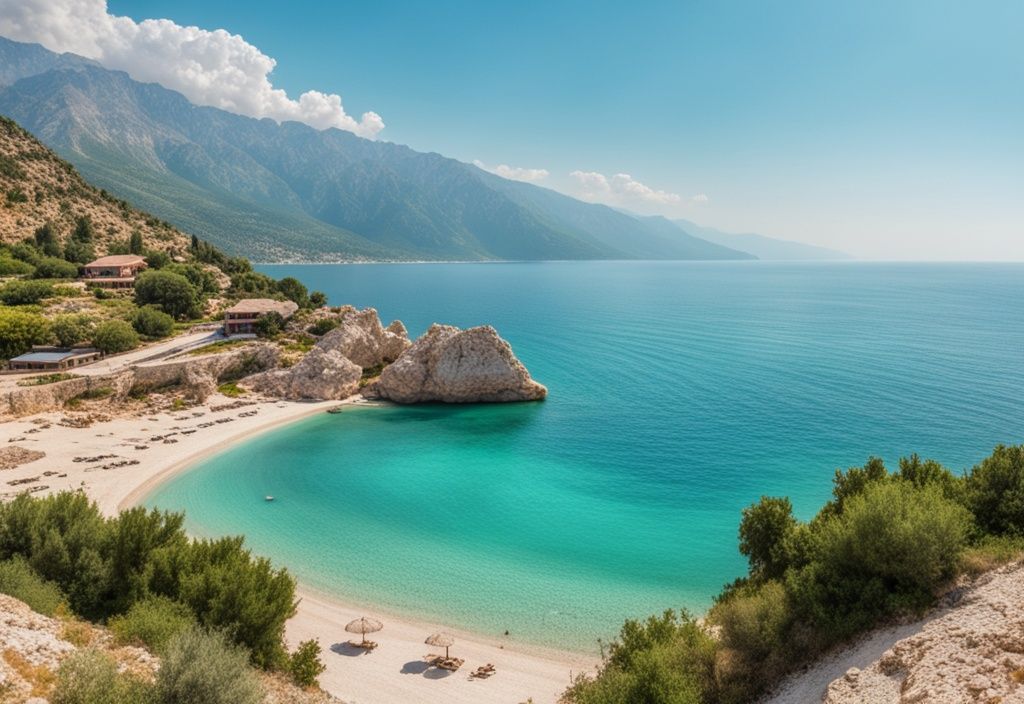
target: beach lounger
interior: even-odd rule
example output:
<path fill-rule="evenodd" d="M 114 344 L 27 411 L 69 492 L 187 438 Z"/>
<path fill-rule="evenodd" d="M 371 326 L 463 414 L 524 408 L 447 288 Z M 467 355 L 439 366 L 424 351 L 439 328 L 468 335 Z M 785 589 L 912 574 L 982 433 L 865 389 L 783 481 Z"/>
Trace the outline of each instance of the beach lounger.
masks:
<path fill-rule="evenodd" d="M 372 652 L 378 646 L 377 642 L 367 640 L 365 641 L 348 641 L 348 645 L 352 647 L 364 649 L 368 652 Z"/>
<path fill-rule="evenodd" d="M 436 666 L 442 669 L 448 670 L 453 672 L 458 670 L 464 663 L 464 659 L 454 658 L 447 659 L 443 659 L 439 662 L 435 663 Z"/>
<path fill-rule="evenodd" d="M 493 665 L 487 663 L 487 665 L 478 667 L 471 675 L 472 678 L 487 678 L 493 675 L 496 671 Z"/>

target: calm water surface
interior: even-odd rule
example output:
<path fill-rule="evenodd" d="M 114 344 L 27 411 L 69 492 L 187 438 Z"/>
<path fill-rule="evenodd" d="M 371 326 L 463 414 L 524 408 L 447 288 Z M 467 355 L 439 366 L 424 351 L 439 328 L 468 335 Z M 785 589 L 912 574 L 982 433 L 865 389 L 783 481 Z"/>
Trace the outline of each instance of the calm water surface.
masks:
<path fill-rule="evenodd" d="M 700 612 L 722 585 L 745 571 L 735 547 L 739 511 L 762 495 L 790 495 L 800 517 L 809 518 L 828 497 L 833 469 L 861 463 L 872 453 L 892 462 L 914 450 L 960 471 L 987 454 L 995 444 L 1024 442 L 1024 265 L 952 265 L 603 262 L 431 265 L 263 266 L 274 277 L 290 275 L 328 293 L 332 303 L 376 307 L 385 321 L 400 317 L 416 336 L 436 320 L 463 326 L 491 323 L 551 393 L 545 404 L 362 409 L 315 417 L 232 449 L 156 490 L 147 503 L 187 511 L 189 530 L 206 535 L 244 533 L 254 549 L 287 566 L 306 583 L 348 599 L 461 627 L 561 647 L 592 650 L 597 638 L 614 636 L 622 619 L 680 606 Z"/>

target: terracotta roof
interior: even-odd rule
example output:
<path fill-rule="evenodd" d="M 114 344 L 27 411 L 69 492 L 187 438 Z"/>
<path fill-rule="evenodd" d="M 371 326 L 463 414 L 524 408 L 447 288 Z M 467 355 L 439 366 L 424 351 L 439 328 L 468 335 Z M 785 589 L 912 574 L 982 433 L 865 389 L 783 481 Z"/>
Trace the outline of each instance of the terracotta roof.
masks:
<path fill-rule="evenodd" d="M 95 260 L 85 265 L 87 267 L 121 266 L 125 266 L 133 264 L 140 264 L 144 263 L 144 257 L 137 255 L 110 255 Z"/>
<path fill-rule="evenodd" d="M 298 308 L 297 304 L 292 301 L 277 301 L 272 299 L 260 298 L 255 299 L 244 299 L 227 309 L 225 313 L 236 313 L 261 314 L 271 312 L 276 312 L 286 318 L 295 313 Z"/>

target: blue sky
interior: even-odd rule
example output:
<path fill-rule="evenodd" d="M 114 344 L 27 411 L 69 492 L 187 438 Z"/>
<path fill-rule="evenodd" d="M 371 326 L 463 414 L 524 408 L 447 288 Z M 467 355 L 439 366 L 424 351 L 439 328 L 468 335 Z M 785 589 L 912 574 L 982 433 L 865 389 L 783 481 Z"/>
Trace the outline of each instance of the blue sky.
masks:
<path fill-rule="evenodd" d="M 278 62 L 270 79 L 293 96 L 312 89 L 341 95 L 348 114 L 376 111 L 387 125 L 377 137 L 464 160 L 549 172 L 538 184 L 638 211 L 684 217 L 726 229 L 754 231 L 837 247 L 870 258 L 959 259 L 1024 259 L 1024 2 L 637 2 L 343 2 L 237 3 L 185 0 L 109 1 L 109 13 L 140 20 L 156 18 L 239 34 Z"/>

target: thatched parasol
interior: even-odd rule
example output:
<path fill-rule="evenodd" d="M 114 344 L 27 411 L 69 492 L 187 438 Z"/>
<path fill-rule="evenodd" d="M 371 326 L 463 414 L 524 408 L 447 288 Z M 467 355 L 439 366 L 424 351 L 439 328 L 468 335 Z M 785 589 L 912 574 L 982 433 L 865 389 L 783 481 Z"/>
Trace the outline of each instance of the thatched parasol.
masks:
<path fill-rule="evenodd" d="M 346 625 L 345 630 L 352 633 L 358 633 L 362 635 L 362 642 L 366 642 L 365 634 L 379 631 L 383 628 L 383 624 L 379 621 L 371 618 L 361 617 L 352 621 Z"/>
<path fill-rule="evenodd" d="M 428 637 L 425 641 L 426 644 L 439 647 L 445 647 L 445 657 L 447 660 L 449 656 L 448 649 L 455 641 L 454 637 L 447 633 L 443 632 L 438 632 Z"/>

